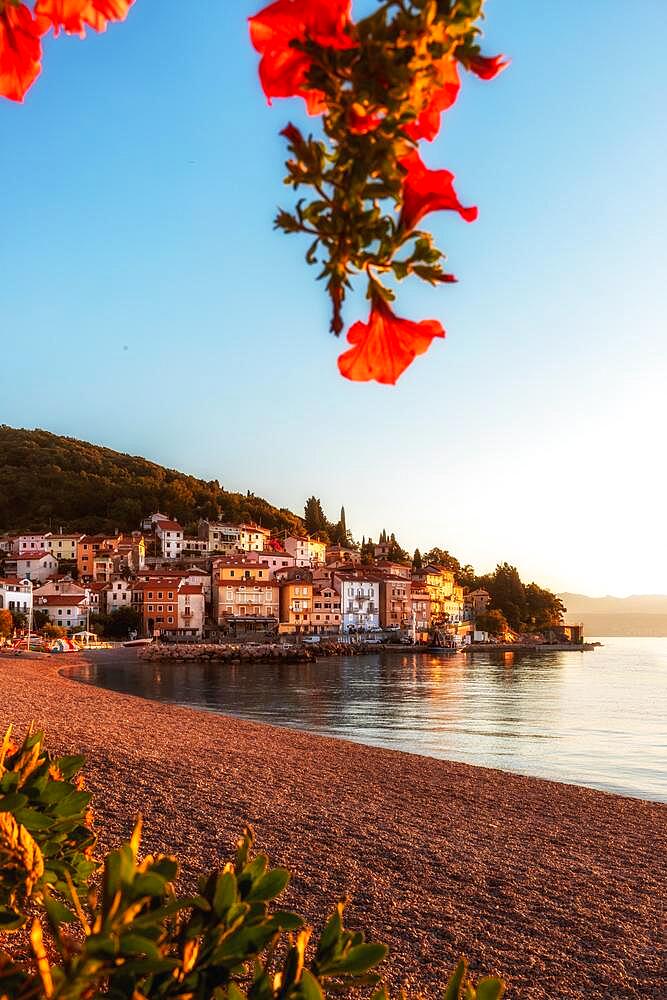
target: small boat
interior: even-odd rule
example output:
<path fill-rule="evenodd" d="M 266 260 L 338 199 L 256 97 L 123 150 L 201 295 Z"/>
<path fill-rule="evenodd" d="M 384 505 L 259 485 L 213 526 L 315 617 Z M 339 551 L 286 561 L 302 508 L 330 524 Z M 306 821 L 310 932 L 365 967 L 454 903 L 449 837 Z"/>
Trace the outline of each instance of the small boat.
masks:
<path fill-rule="evenodd" d="M 149 645 L 153 642 L 153 638 L 137 638 L 139 639 L 130 640 L 123 643 L 123 647 L 137 647 Z"/>

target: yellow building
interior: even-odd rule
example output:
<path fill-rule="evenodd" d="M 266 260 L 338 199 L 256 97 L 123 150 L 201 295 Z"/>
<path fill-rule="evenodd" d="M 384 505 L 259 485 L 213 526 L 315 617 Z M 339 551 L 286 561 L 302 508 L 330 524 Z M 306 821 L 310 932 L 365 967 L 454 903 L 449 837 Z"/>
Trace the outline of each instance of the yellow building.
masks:
<path fill-rule="evenodd" d="M 266 625 L 271 618 L 277 624 L 279 612 L 279 588 L 271 578 L 271 570 L 265 565 L 247 558 L 213 560 L 213 583 L 212 592 L 214 617 L 219 626 L 241 619 L 250 622 L 254 620 L 257 625 Z"/>
<path fill-rule="evenodd" d="M 254 552 L 259 552 L 263 551 L 271 536 L 271 531 L 256 524 L 251 524 L 245 523 L 239 526 L 239 547 L 245 551 Z"/>
<path fill-rule="evenodd" d="M 78 534 L 48 534 L 45 538 L 46 547 L 50 553 L 56 557 L 59 561 L 75 561 L 77 558 L 77 545 L 82 536 Z"/>
<path fill-rule="evenodd" d="M 455 588 L 455 580 L 453 572 L 432 565 L 428 565 L 415 573 L 415 577 L 426 589 L 430 603 L 430 614 L 432 624 L 436 625 L 448 620 Z M 462 591 L 459 587 L 461 594 L 462 601 Z"/>
<path fill-rule="evenodd" d="M 313 607 L 313 584 L 305 579 L 288 579 L 282 581 L 280 585 L 280 631 L 286 633 L 302 633 L 311 631 L 311 618 Z"/>

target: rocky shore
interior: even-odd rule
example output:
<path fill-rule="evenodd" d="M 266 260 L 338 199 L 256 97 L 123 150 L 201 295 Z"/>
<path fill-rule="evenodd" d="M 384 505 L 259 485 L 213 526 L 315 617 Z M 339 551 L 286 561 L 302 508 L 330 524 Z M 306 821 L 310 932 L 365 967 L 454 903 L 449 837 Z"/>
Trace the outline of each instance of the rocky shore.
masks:
<path fill-rule="evenodd" d="M 164 661 L 241 663 L 274 661 L 285 663 L 313 662 L 319 658 L 344 655 L 365 655 L 369 652 L 377 650 L 377 645 L 369 645 L 362 643 L 346 644 L 327 641 L 306 646 L 286 644 L 231 644 L 183 643 L 173 644 L 155 643 L 141 648 L 139 655 L 140 659 L 151 662 Z"/>
<path fill-rule="evenodd" d="M 259 846 L 294 873 L 285 903 L 298 908 L 317 926 L 338 897 L 351 895 L 348 922 L 391 944 L 386 973 L 393 988 L 404 984 L 411 996 L 438 997 L 445 973 L 463 952 L 476 970 L 500 973 L 509 981 L 508 997 L 529 1000 L 627 1000 L 664 995 L 665 927 L 661 904 L 667 892 L 667 806 L 456 763 L 368 747 L 116 694 L 71 681 L 57 673 L 74 659 L 0 659 L 0 726 L 14 721 L 20 732 L 32 720 L 48 729 L 50 745 L 64 752 L 84 751 L 104 848 L 129 835 L 136 812 L 145 814 L 145 849 L 175 851 L 185 862 L 181 887 L 192 885 L 196 874 L 228 857 L 243 822 L 254 822 Z"/>

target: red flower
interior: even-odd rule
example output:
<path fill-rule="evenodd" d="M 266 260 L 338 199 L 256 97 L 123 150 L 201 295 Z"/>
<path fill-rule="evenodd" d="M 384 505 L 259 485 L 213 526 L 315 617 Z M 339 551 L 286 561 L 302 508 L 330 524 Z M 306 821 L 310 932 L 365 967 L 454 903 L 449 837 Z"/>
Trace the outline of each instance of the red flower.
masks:
<path fill-rule="evenodd" d="M 454 175 L 448 170 L 430 170 L 423 163 L 416 149 L 401 159 L 399 163 L 409 171 L 403 182 L 403 205 L 400 223 L 405 230 L 412 230 L 426 213 L 437 210 L 455 210 L 465 221 L 472 222 L 477 218 L 478 212 L 477 207 L 464 207 L 460 202 L 453 187 Z"/>
<path fill-rule="evenodd" d="M 37 0 L 35 7 L 35 14 L 39 18 L 44 32 L 52 27 L 56 35 L 61 29 L 70 34 L 85 35 L 85 28 L 88 26 L 99 32 L 105 31 L 108 22 L 124 20 L 134 0 Z"/>
<path fill-rule="evenodd" d="M 437 75 L 432 87 L 428 91 L 428 101 L 414 120 L 404 127 L 404 131 L 415 141 L 422 139 L 431 141 L 439 134 L 441 114 L 452 106 L 456 102 L 460 88 L 457 62 L 448 55 L 437 64 Z"/>
<path fill-rule="evenodd" d="M 320 114 L 326 109 L 323 92 L 307 88 L 307 78 L 311 65 L 308 55 L 291 44 L 309 39 L 329 48 L 342 49 L 354 47 L 355 43 L 345 30 L 349 23 L 351 0 L 277 0 L 249 19 L 251 43 L 261 55 L 259 69 L 260 81 L 269 103 L 276 97 L 302 96 L 310 114 Z"/>
<path fill-rule="evenodd" d="M 502 55 L 498 55 L 493 57 L 485 57 L 478 55 L 470 59 L 468 68 L 479 77 L 485 80 L 493 79 L 509 65 L 510 60 L 504 60 Z"/>
<path fill-rule="evenodd" d="M 15 101 L 23 101 L 25 94 L 41 71 L 41 57 L 42 53 L 39 28 L 30 11 L 24 4 L 16 5 L 4 3 L 0 0 L 0 95 Z"/>
<path fill-rule="evenodd" d="M 356 322 L 349 330 L 347 340 L 353 347 L 338 357 L 338 366 L 342 376 L 355 381 L 366 381 L 373 380 L 385 384 L 394 384 L 405 369 L 409 366 L 416 356 L 425 352 L 429 348 L 433 337 L 445 337 L 445 332 L 441 324 L 435 320 L 416 322 L 397 317 L 382 298 L 374 295 L 368 323 Z"/>

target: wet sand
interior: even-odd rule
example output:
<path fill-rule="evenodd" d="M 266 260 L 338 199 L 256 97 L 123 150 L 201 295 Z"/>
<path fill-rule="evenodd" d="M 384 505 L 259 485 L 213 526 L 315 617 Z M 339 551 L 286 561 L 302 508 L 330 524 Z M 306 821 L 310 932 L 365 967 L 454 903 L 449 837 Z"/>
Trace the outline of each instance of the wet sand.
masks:
<path fill-rule="evenodd" d="M 143 700 L 76 683 L 57 672 L 76 660 L 64 656 L 46 659 L 0 658 L 0 727 L 12 721 L 21 731 L 32 719 L 48 730 L 49 746 L 63 752 L 84 751 L 103 847 L 110 848 L 129 835 L 137 811 L 145 815 L 145 850 L 176 852 L 185 863 L 181 883 L 184 889 L 198 873 L 229 857 L 244 821 L 255 825 L 258 847 L 294 873 L 285 900 L 318 927 L 337 898 L 349 894 L 348 923 L 391 945 L 384 972 L 392 986 L 435 998 L 458 955 L 466 953 L 476 973 L 499 973 L 509 982 L 508 996 L 535 1000 L 660 997 L 665 995 L 667 806 L 483 768 L 400 753 Z"/>

